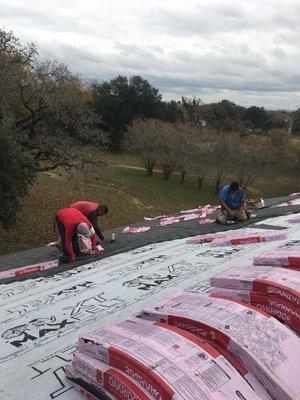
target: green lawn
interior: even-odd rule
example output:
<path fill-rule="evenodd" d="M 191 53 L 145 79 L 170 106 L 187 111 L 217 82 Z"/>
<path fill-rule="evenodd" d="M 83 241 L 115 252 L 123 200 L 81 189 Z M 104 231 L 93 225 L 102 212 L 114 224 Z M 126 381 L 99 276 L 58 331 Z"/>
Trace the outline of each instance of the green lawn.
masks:
<path fill-rule="evenodd" d="M 119 168 L 116 172 L 118 179 L 121 179 L 128 191 L 146 204 L 153 207 L 157 210 L 164 212 L 174 212 L 192 207 L 193 208 L 200 204 L 213 204 L 217 202 L 217 197 L 213 192 L 212 183 L 205 181 L 201 190 L 198 189 L 196 177 L 187 176 L 183 185 L 179 185 L 179 175 L 172 175 L 169 180 L 163 180 L 160 172 L 154 172 L 152 176 L 146 176 L 145 171 L 123 168 Z"/>

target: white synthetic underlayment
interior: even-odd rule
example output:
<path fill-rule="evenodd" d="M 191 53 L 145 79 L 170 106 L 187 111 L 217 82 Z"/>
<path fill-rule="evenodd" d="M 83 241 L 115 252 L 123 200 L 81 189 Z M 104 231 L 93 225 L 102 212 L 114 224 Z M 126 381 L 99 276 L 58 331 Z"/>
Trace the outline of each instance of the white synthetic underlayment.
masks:
<path fill-rule="evenodd" d="M 75 343 L 79 335 L 93 330 L 101 326 L 138 312 L 144 307 L 178 289 L 187 289 L 203 292 L 210 291 L 209 279 L 214 275 L 233 266 L 252 265 L 254 255 L 262 251 L 299 242 L 299 224 L 288 224 L 288 239 L 258 244 L 212 248 L 208 245 L 195 245 L 187 244 L 185 239 L 151 245 L 121 254 L 64 272 L 51 277 L 39 278 L 0 286 L 0 400 L 18 400 L 24 398 L 31 400 L 78 400 L 82 398 L 65 378 L 65 365 L 70 361 L 75 350 Z M 283 225 L 289 216 L 264 221 L 265 224 Z"/>

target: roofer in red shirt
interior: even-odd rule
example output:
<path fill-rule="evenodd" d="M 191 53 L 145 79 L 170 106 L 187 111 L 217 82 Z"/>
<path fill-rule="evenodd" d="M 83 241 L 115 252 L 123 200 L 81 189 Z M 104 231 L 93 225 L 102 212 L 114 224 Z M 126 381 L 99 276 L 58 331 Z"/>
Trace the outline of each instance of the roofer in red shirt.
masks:
<path fill-rule="evenodd" d="M 79 211 L 73 208 L 66 208 L 59 211 L 56 216 L 56 222 L 61 238 L 61 242 L 63 254 L 60 258 L 60 262 L 74 261 L 76 257 L 75 256 L 81 255 L 78 240 L 78 232 L 85 237 L 91 239 L 92 245 L 92 249 L 96 251 L 96 238 L 95 231 L 91 222 Z"/>
<path fill-rule="evenodd" d="M 92 224 L 95 231 L 100 240 L 104 240 L 104 236 L 103 236 L 99 226 L 98 223 L 98 217 L 104 216 L 104 215 L 108 214 L 108 209 L 106 205 L 101 205 L 95 202 L 83 201 L 78 201 L 72 204 L 68 207 L 73 208 L 79 210 Z"/>

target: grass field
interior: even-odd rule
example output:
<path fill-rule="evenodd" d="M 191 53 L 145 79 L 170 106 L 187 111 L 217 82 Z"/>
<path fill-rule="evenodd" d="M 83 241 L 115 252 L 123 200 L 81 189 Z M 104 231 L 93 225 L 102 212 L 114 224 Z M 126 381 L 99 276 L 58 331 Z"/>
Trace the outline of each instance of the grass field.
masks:
<path fill-rule="evenodd" d="M 63 173 L 41 173 L 29 192 L 28 196 L 22 201 L 23 209 L 18 215 L 17 227 L 8 232 L 0 229 L 1 240 L 0 245 L 0 255 L 24 249 L 43 245 L 50 241 L 57 239 L 57 232 L 54 232 L 53 225 L 55 213 L 62 208 L 77 200 L 84 199 L 101 202 L 107 204 L 110 210 L 109 216 L 102 218 L 100 225 L 105 229 L 129 224 L 143 219 L 143 216 L 154 216 L 164 213 L 170 213 L 195 207 L 200 204 L 217 203 L 217 197 L 214 193 L 212 179 L 206 179 L 201 190 L 197 188 L 196 178 L 188 175 L 184 185 L 179 185 L 179 175 L 174 175 L 167 181 L 163 180 L 160 172 L 155 172 L 152 177 L 147 177 L 144 171 L 138 168 L 141 166 L 137 159 L 127 155 L 112 155 L 114 164 L 109 175 L 103 174 L 100 180 L 87 179 L 83 181 L 75 181 Z M 273 197 L 290 193 L 299 189 L 299 176 L 288 177 L 275 175 L 267 181 L 258 183 L 256 187 L 250 191 L 249 196 Z M 130 168 L 131 165 L 138 169 Z"/>

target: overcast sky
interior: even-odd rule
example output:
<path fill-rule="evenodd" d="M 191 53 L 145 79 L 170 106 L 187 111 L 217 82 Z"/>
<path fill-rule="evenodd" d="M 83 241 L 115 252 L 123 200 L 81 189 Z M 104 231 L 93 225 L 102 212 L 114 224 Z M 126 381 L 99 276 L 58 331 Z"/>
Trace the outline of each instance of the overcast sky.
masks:
<path fill-rule="evenodd" d="M 32 41 L 38 45 L 42 57 L 49 58 L 54 57 L 68 65 L 73 72 L 79 73 L 81 77 L 104 80 L 120 74 L 128 76 L 136 74 L 148 79 L 152 85 L 159 88 L 165 99 L 178 98 L 182 95 L 199 97 L 208 103 L 226 98 L 246 106 L 259 105 L 268 108 L 296 109 L 300 107 L 300 0 L 194 0 L 4 0 L 0 0 L 0 27 L 14 32 L 23 42 Z"/>

